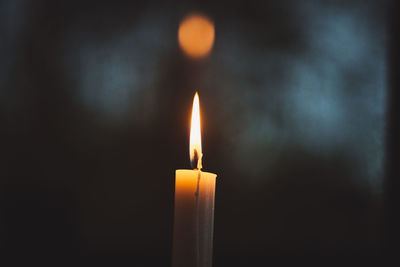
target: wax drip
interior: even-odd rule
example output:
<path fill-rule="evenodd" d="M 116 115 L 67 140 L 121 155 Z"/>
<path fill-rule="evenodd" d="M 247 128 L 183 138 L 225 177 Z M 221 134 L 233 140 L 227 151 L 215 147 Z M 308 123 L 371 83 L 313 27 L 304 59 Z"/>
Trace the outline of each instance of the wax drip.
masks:
<path fill-rule="evenodd" d="M 195 212 L 195 225 L 196 223 L 195 232 L 196 230 L 195 237 L 195 249 L 196 267 L 200 267 L 200 231 L 199 226 L 200 228 L 200 221 L 199 223 L 200 217 L 199 202 L 200 182 L 201 176 L 202 162 L 202 158 L 203 154 L 198 152 L 196 148 L 194 151 L 194 159 L 193 166 L 195 161 L 197 158 L 197 167 L 198 168 L 194 169 L 198 171 L 197 180 L 197 186 L 195 194 L 196 203 Z"/>
<path fill-rule="evenodd" d="M 196 240 L 195 241 L 196 267 L 200 267 L 200 228 L 199 230 L 200 225 L 199 220 L 200 220 L 199 199 L 200 185 L 201 173 L 200 168 L 201 170 L 201 156 L 198 162 L 198 167 L 197 184 L 197 188 L 195 194 L 196 202 L 195 221 L 196 225 L 195 230 L 196 231 L 195 236 Z"/>

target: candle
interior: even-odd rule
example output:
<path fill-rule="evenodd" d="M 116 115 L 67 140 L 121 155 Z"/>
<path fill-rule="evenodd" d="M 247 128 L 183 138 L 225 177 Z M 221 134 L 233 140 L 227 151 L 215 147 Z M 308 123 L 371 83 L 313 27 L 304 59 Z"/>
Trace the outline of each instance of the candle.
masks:
<path fill-rule="evenodd" d="M 202 167 L 202 156 L 201 139 L 199 98 L 197 92 L 194 97 L 192 113 L 190 137 L 190 159 L 193 170 L 176 170 L 175 189 L 175 204 L 172 267 L 210 267 L 212 264 L 212 254 L 215 188 L 216 174 L 201 171 Z"/>

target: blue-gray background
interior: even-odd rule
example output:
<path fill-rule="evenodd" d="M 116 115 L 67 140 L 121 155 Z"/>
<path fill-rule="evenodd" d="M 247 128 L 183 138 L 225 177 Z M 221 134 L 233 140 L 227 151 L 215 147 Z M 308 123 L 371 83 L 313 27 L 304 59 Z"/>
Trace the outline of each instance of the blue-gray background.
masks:
<path fill-rule="evenodd" d="M 4 248 L 9 254 L 30 255 L 37 261 L 50 261 L 49 254 L 54 255 L 57 263 L 73 261 L 81 257 L 96 263 L 127 261 L 133 266 L 169 266 L 172 231 L 174 169 L 189 168 L 188 149 L 189 117 L 194 91 L 199 90 L 202 111 L 204 168 L 218 174 L 215 223 L 215 266 L 241 266 L 260 260 L 266 265 L 271 259 L 301 254 L 302 259 L 319 255 L 347 257 L 380 250 L 383 233 L 383 200 L 388 83 L 388 66 L 387 2 L 383 1 L 188 1 L 95 1 L 16 1 L 0 1 L 0 73 L 1 171 L 1 232 Z M 189 60 L 180 50 L 177 41 L 177 28 L 183 16 L 192 11 L 203 12 L 213 19 L 216 29 L 215 47 L 208 58 L 198 61 Z"/>

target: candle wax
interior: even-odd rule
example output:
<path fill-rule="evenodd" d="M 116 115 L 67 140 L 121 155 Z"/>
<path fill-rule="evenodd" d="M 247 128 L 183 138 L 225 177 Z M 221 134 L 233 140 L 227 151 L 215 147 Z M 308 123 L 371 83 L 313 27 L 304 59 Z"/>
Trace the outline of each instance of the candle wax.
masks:
<path fill-rule="evenodd" d="M 212 263 L 212 248 L 214 212 L 215 185 L 216 181 L 216 174 L 205 172 L 198 170 L 177 170 L 175 182 L 175 200 L 174 223 L 173 252 L 173 267 L 210 267 Z"/>

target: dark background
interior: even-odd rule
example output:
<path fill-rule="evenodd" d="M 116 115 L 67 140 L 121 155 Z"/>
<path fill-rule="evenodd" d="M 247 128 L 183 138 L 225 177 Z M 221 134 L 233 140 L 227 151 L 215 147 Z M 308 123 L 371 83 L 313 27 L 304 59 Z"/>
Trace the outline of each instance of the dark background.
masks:
<path fill-rule="evenodd" d="M 396 250 L 398 236 L 397 199 L 399 173 L 397 169 L 399 122 L 396 114 L 398 101 L 396 8 L 388 1 L 121 1 L 17 1 L 0 1 L 0 235 L 3 266 L 24 262 L 55 266 L 169 266 L 171 259 L 173 208 L 174 169 L 189 168 L 188 146 L 189 118 L 194 91 L 199 90 L 203 124 L 203 165 L 205 170 L 217 173 L 214 255 L 214 266 L 259 266 L 316 261 L 323 266 L 336 261 L 342 265 L 386 262 Z M 189 12 L 202 12 L 213 19 L 216 29 L 215 46 L 209 57 L 197 61 L 189 59 L 180 51 L 177 41 L 177 30 L 180 20 Z"/>

